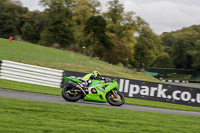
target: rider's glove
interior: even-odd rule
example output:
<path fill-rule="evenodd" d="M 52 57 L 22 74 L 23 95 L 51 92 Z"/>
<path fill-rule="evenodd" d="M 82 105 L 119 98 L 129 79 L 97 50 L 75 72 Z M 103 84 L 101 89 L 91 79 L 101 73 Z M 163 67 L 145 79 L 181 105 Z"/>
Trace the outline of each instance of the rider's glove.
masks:
<path fill-rule="evenodd" d="M 101 77 L 101 80 L 105 80 L 105 78 L 103 77 Z"/>
<path fill-rule="evenodd" d="M 105 80 L 106 82 L 110 82 L 110 78 L 106 78 Z"/>
<path fill-rule="evenodd" d="M 84 85 L 83 84 L 79 84 L 80 87 L 83 88 L 84 88 Z"/>
<path fill-rule="evenodd" d="M 87 81 L 80 84 L 81 89 L 82 88 L 86 88 L 88 85 Z"/>

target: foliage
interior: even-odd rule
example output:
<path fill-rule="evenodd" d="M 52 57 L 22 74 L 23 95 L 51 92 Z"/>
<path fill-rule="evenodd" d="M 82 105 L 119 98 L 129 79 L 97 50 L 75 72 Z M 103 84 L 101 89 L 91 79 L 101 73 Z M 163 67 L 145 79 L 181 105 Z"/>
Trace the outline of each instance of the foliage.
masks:
<path fill-rule="evenodd" d="M 114 1 L 110 1 L 109 0 L 108 5 L 109 3 L 108 12 L 104 13 L 104 15 L 107 21 L 108 21 L 108 25 L 107 27 L 110 33 L 117 34 L 117 37 L 118 35 L 121 39 L 122 35 L 122 26 L 120 25 L 122 22 L 123 21 L 124 9 L 123 5 L 119 3 L 119 0 L 112 0 Z"/>
<path fill-rule="evenodd" d="M 152 66 L 156 67 L 167 68 L 172 68 L 173 66 L 172 60 L 168 53 L 164 52 L 160 53 L 160 54 L 156 59 L 154 62 L 154 65 Z"/>
<path fill-rule="evenodd" d="M 8 36 L 13 36 L 13 38 L 16 34 L 20 34 L 21 33 L 20 28 L 21 30 L 20 24 L 23 18 L 22 16 L 29 11 L 28 10 L 28 9 L 24 7 L 22 7 L 20 2 L 18 1 L 6 0 L 4 0 L 0 2 L 0 36 L 6 38 L 10 37 Z"/>
<path fill-rule="evenodd" d="M 168 53 L 170 55 L 172 55 L 172 46 L 174 39 L 173 35 L 171 34 L 173 33 L 166 33 L 166 32 L 162 34 L 161 37 L 162 43 L 164 47 L 164 51 Z"/>
<path fill-rule="evenodd" d="M 180 35 L 177 37 L 176 38 L 176 39 L 172 48 L 172 53 L 174 60 L 174 64 L 175 64 L 177 68 L 185 68 L 189 69 L 193 63 L 192 58 L 193 54 L 193 50 L 195 50 L 195 42 L 200 36 L 199 37 L 198 33 L 194 32 L 190 32 L 188 33 L 184 33 Z"/>
<path fill-rule="evenodd" d="M 101 9 L 101 5 L 99 0 L 40 0 L 40 5 L 44 6 L 45 10 L 41 12 L 39 11 L 28 11 L 28 8 L 22 6 L 21 2 L 17 0 L 0 0 L 0 37 L 6 38 L 10 37 L 21 36 L 23 40 L 51 47 L 57 43 L 58 48 L 64 48 L 81 52 L 83 51 L 82 46 L 86 47 L 86 53 L 90 53 L 91 57 L 97 56 L 101 59 L 113 64 L 119 64 L 130 65 L 133 67 L 147 67 L 151 66 L 158 67 L 172 67 L 199 70 L 199 54 L 198 45 L 200 38 L 200 26 L 196 25 L 176 31 L 168 33 L 164 33 L 160 36 L 154 34 L 147 23 L 140 16 L 136 16 L 135 12 L 126 12 L 123 4 L 121 4 L 119 0 L 108 0 L 108 10 L 104 12 Z M 139 36 L 133 36 L 137 34 Z"/>
<path fill-rule="evenodd" d="M 42 13 L 38 11 L 32 11 L 34 12 L 29 12 L 23 15 L 25 16 L 23 16 L 24 20 L 22 24 L 21 23 L 22 27 L 21 32 L 22 32 L 21 34 L 23 39 L 30 42 L 34 43 L 38 43 L 40 39 L 40 35 L 44 30 L 46 27 L 46 26 L 48 19 L 46 15 L 45 17 L 45 13 L 42 12 Z M 31 32 L 32 36 L 27 37 L 30 33 L 31 30 Z M 27 33 L 25 32 L 29 32 L 29 33 L 27 36 Z M 29 25 L 29 28 L 26 26 Z M 30 28 L 30 31 L 29 30 Z"/>
<path fill-rule="evenodd" d="M 195 43 L 195 48 L 196 50 L 193 57 L 193 61 L 194 61 L 192 65 L 192 67 L 199 71 L 200 71 L 200 40 L 197 40 Z"/>
<path fill-rule="evenodd" d="M 34 37 L 36 33 L 35 33 L 33 28 L 31 24 L 29 23 L 25 23 L 22 28 L 22 38 L 25 40 L 29 41 L 33 41 L 34 39 Z"/>
<path fill-rule="evenodd" d="M 105 20 L 102 16 L 91 16 L 86 23 L 86 26 L 84 30 L 85 34 L 86 37 L 87 35 L 86 43 L 88 43 L 87 47 L 91 47 L 92 50 L 91 53 L 93 57 L 94 51 L 99 57 L 103 57 L 102 53 L 107 49 L 110 50 L 112 49 L 113 44 L 110 39 L 110 38 L 106 33 L 106 26 L 107 24 Z"/>
<path fill-rule="evenodd" d="M 15 35 L 17 31 L 16 32 L 16 27 L 14 26 L 14 22 L 13 18 L 8 15 L 9 14 L 4 13 L 0 13 L 0 21 L 1 19 L 0 24 L 0 36 L 4 38 L 7 38 L 11 36 L 15 36 Z"/>
<path fill-rule="evenodd" d="M 112 64 L 117 64 L 121 62 L 125 62 L 125 59 L 128 59 L 131 55 L 131 49 L 129 49 L 125 42 L 125 41 L 119 39 L 119 37 L 115 34 L 110 33 L 110 37 L 111 37 L 115 45 L 114 45 L 113 49 L 111 49 L 107 50 L 104 54 L 104 60 Z"/>
<path fill-rule="evenodd" d="M 49 20 L 48 24 L 46 28 L 43 32 L 42 34 L 40 43 L 43 45 L 51 46 L 55 43 L 61 44 L 59 45 L 63 48 L 64 48 L 68 45 L 74 43 L 74 34 L 73 23 L 71 22 L 72 18 L 71 3 L 70 1 L 64 0 L 50 0 L 52 1 L 46 0 L 41 0 L 41 4 L 50 8 L 46 9 L 46 12 L 48 16 Z M 54 38 L 51 38 L 52 37 Z M 50 38 L 52 39 L 49 39 Z"/>
<path fill-rule="evenodd" d="M 81 46 L 85 46 L 84 41 L 85 38 L 84 33 L 84 28 L 88 19 L 91 17 L 96 15 L 100 13 L 99 12 L 98 7 L 100 7 L 100 2 L 96 0 L 75 0 L 76 4 L 74 5 L 72 11 L 73 9 L 73 13 L 72 20 L 74 21 L 75 25 L 75 32 L 74 32 L 76 43 L 77 44 Z"/>
<path fill-rule="evenodd" d="M 174 32 L 169 33 L 165 33 L 161 35 L 162 39 L 165 49 L 166 52 L 169 53 L 169 54 L 173 61 L 173 63 L 176 68 L 193 69 L 199 70 L 199 55 L 198 42 L 200 39 L 200 30 L 199 26 L 192 26 L 190 27 L 181 29 L 181 30 Z"/>
<path fill-rule="evenodd" d="M 145 26 L 141 29 L 140 34 L 139 38 L 138 36 L 136 47 L 135 45 L 135 55 L 136 64 L 134 64 L 138 67 L 144 67 L 146 68 L 150 66 L 153 66 L 154 61 L 155 61 L 162 51 L 163 51 L 162 48 L 161 42 L 158 36 L 154 34 L 150 28 Z"/>
<path fill-rule="evenodd" d="M 120 62 L 124 64 L 126 64 L 128 59 L 132 58 L 132 56 L 134 52 L 134 46 L 136 42 L 136 41 L 133 35 L 136 31 L 136 23 L 134 19 L 134 12 L 126 12 L 125 13 L 123 4 L 121 4 L 120 5 L 119 0 L 112 0 L 114 1 L 109 1 L 108 4 L 109 4 L 108 11 L 104 13 L 104 16 L 108 23 L 107 28 L 109 33 L 112 38 L 112 39 L 115 44 L 115 48 L 114 46 L 113 50 L 106 51 L 104 55 L 104 60 L 105 60 L 113 64 L 119 64 Z"/>
<path fill-rule="evenodd" d="M 97 0 L 41 0 L 40 4 L 46 8 L 43 12 L 35 11 L 31 12 L 21 6 L 19 2 L 12 2 L 12 4 L 4 4 L 10 2 L 9 0 L 3 0 L 5 1 L 0 3 L 1 7 L 6 9 L 6 14 L 0 16 L 6 18 L 1 20 L 2 27 L 0 31 L 0 35 L 3 37 L 8 38 L 8 36 L 14 36 L 18 34 L 21 35 L 23 40 L 51 47 L 55 44 L 59 44 L 61 48 L 65 48 L 74 45 L 80 49 L 84 46 L 87 47 L 87 51 L 93 56 L 97 56 L 101 59 L 113 64 L 117 64 L 121 63 L 126 64 L 128 60 L 133 62 L 137 65 L 137 60 L 135 60 L 134 56 L 136 40 L 133 34 L 140 29 L 143 21 L 135 20 L 135 12 L 124 12 L 124 5 L 119 2 L 119 0 L 114 0 L 108 1 L 108 11 L 101 14 L 100 9 L 100 2 Z M 14 7 L 18 13 L 13 11 Z M 6 26 L 4 25 L 6 20 L 7 24 Z"/>

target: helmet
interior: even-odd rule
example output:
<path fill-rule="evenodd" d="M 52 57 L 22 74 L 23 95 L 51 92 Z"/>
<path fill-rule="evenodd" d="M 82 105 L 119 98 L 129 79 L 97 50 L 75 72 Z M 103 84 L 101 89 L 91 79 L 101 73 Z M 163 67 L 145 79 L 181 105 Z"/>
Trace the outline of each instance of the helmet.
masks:
<path fill-rule="evenodd" d="M 101 74 L 97 71 L 93 71 L 92 74 L 94 74 L 96 76 L 100 76 Z"/>

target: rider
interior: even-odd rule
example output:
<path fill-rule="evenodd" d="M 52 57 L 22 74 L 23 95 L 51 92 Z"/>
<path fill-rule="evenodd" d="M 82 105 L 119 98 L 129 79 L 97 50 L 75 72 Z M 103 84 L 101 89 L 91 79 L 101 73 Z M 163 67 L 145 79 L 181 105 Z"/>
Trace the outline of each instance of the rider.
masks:
<path fill-rule="evenodd" d="M 93 72 L 88 74 L 83 77 L 83 79 L 89 80 L 92 79 L 98 79 L 96 80 L 100 79 L 100 75 L 102 75 L 97 71 L 93 71 Z"/>
<path fill-rule="evenodd" d="M 93 71 L 93 72 L 86 75 L 82 78 L 79 78 L 79 80 L 85 81 L 81 84 L 85 87 L 89 86 L 90 83 L 91 85 L 93 79 L 94 80 L 106 80 L 108 79 L 100 76 L 101 75 L 100 72 L 96 71 Z"/>

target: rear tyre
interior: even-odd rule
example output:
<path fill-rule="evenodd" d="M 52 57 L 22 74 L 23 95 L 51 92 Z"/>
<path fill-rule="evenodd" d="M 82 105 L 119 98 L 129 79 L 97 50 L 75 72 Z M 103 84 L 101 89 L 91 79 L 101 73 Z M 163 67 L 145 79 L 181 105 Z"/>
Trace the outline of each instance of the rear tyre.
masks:
<path fill-rule="evenodd" d="M 110 104 L 114 106 L 120 106 L 124 104 L 125 103 L 125 99 L 123 95 L 118 92 L 116 97 L 115 94 L 111 93 L 113 92 L 111 91 L 107 94 L 106 98 L 109 104 Z"/>
<path fill-rule="evenodd" d="M 80 98 L 81 100 L 81 95 L 82 97 L 81 93 L 79 93 L 72 91 L 75 89 L 71 86 L 67 86 L 63 88 L 62 93 L 61 93 L 63 98 L 68 101 L 75 102 L 79 100 Z"/>

